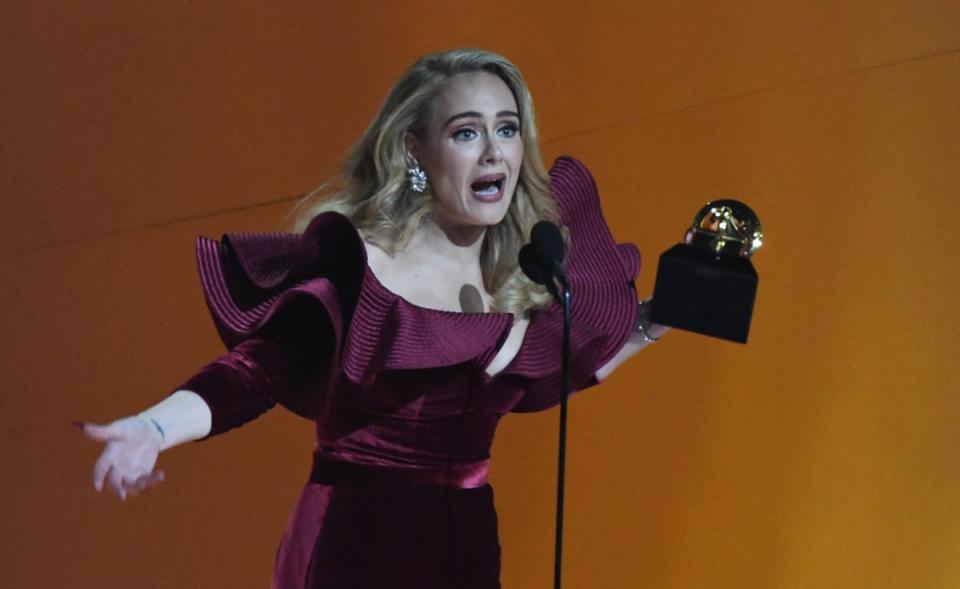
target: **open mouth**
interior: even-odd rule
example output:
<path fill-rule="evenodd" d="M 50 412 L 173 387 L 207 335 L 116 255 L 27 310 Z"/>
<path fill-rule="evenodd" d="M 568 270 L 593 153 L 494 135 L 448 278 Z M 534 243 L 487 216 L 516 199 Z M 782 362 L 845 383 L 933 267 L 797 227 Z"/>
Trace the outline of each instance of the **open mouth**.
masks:
<path fill-rule="evenodd" d="M 470 185 L 472 192 L 479 197 L 484 198 L 493 198 L 499 196 L 502 192 L 505 181 L 505 176 L 501 174 L 497 175 L 485 176 L 478 179 Z"/>

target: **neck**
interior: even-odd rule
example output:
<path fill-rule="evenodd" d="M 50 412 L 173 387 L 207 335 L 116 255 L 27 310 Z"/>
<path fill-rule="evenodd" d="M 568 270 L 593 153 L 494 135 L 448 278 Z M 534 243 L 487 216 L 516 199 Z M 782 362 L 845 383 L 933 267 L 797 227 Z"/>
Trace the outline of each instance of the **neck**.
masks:
<path fill-rule="evenodd" d="M 486 230 L 486 227 L 467 226 L 459 227 L 446 227 L 439 224 L 432 218 L 425 218 L 414 232 L 404 249 L 404 254 L 434 261 L 446 261 L 456 265 L 461 268 L 479 268 L 480 255 Z"/>

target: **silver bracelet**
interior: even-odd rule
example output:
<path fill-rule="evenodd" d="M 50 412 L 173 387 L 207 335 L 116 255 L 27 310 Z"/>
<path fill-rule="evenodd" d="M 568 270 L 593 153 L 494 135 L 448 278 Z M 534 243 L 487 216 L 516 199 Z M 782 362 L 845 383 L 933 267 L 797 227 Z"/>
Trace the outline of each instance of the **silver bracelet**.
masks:
<path fill-rule="evenodd" d="M 652 297 L 648 297 L 638 302 L 637 315 L 637 319 L 634 330 L 648 343 L 653 343 L 659 340 L 659 337 L 652 336 L 649 331 L 652 322 L 650 318 Z"/>

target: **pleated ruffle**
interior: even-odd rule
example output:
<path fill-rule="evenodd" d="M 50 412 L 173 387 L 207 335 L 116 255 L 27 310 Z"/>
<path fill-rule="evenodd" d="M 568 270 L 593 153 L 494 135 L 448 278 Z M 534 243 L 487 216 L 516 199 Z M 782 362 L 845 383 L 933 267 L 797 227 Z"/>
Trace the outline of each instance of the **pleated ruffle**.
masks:
<path fill-rule="evenodd" d="M 471 363 L 482 371 L 509 333 L 513 316 L 500 313 L 459 313 L 433 310 L 414 305 L 384 287 L 368 267 L 362 239 L 346 217 L 330 211 L 317 216 L 302 234 L 270 233 L 236 233 L 224 235 L 220 242 L 199 237 L 196 250 L 201 282 L 212 318 L 224 343 L 229 349 L 261 331 L 275 316 L 295 307 L 293 301 L 314 301 L 328 318 L 336 343 L 328 358 L 317 358 L 358 383 L 373 382 L 382 371 L 425 369 Z M 619 350 L 628 337 L 635 320 L 636 304 L 633 280 L 639 268 L 639 253 L 633 244 L 616 245 L 601 214 L 596 186 L 588 170 L 574 158 L 559 158 L 550 171 L 552 194 L 560 206 L 562 222 L 571 232 L 565 268 L 573 292 L 571 381 L 576 389 L 588 384 L 595 371 Z M 531 411 L 549 407 L 558 401 L 562 315 L 558 304 L 534 313 L 519 353 L 501 374 L 527 379 L 525 396 L 515 410 Z"/>

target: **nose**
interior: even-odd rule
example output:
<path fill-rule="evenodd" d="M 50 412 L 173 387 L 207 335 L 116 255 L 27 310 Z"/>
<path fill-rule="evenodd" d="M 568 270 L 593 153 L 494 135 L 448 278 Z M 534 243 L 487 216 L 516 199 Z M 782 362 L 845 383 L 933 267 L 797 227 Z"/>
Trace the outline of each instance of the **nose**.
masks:
<path fill-rule="evenodd" d="M 486 163 L 497 163 L 503 159 L 503 152 L 501 146 L 495 137 L 488 137 L 483 155 L 483 161 Z"/>

